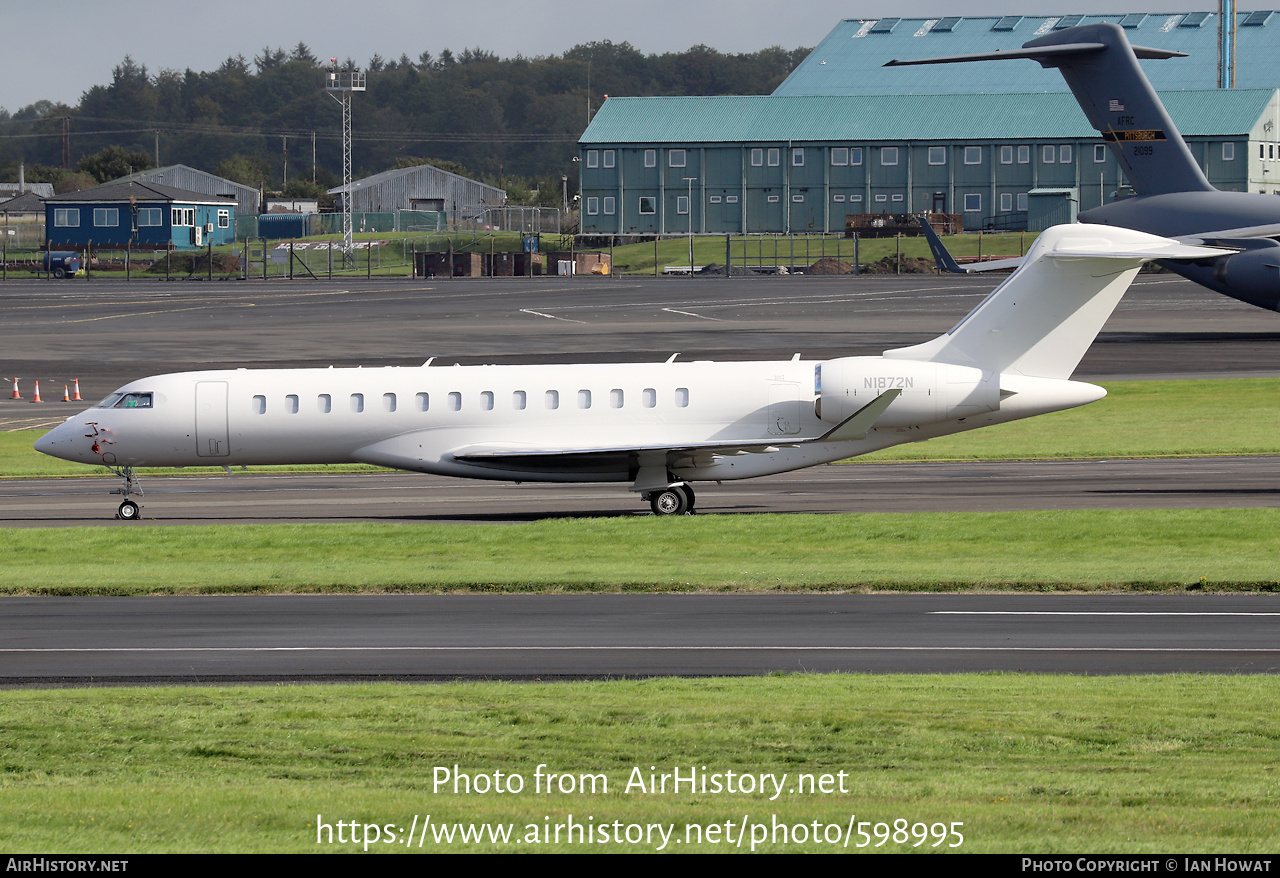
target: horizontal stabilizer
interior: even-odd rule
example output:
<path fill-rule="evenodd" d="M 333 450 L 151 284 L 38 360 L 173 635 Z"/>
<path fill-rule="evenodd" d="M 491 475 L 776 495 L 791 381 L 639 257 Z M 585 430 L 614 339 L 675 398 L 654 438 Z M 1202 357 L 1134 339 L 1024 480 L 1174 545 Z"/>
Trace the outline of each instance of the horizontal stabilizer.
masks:
<path fill-rule="evenodd" d="M 1016 59 L 1029 59 L 1042 62 L 1065 56 L 1084 56 L 1103 51 L 1109 46 L 1101 42 L 1080 42 L 1013 50 L 999 50 L 989 53 L 978 53 L 912 60 L 891 60 L 882 66 L 914 66 L 918 65 Z M 1164 59 L 1178 57 L 1188 57 L 1185 53 L 1148 47 L 1131 46 L 1135 56 L 1140 59 Z"/>
<path fill-rule="evenodd" d="M 893 389 L 882 393 L 861 409 L 819 438 L 818 441 L 829 442 L 857 440 L 863 439 L 892 402 L 902 393 L 902 389 Z"/>

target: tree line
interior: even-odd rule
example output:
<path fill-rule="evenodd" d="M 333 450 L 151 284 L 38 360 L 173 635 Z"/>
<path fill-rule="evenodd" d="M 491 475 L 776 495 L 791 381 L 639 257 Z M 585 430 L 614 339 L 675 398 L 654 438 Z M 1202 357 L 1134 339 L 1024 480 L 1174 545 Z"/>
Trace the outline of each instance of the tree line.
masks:
<path fill-rule="evenodd" d="M 479 48 L 387 60 L 376 54 L 366 63 L 367 91 L 352 96 L 354 177 L 427 161 L 507 189 L 514 202 L 559 204 L 562 174 L 574 185 L 576 141 L 606 96 L 769 94 L 810 51 L 774 47 L 751 53 L 725 54 L 700 44 L 680 53 L 644 54 L 627 43 L 582 43 L 558 56 L 502 58 Z M 214 71 L 163 69 L 154 74 L 128 55 L 113 70 L 111 83 L 90 87 L 75 106 L 41 100 L 11 113 L 0 107 L 0 179 L 16 180 L 18 162 L 26 162 L 26 180 L 52 182 L 59 191 L 72 191 L 150 167 L 182 163 L 250 185 L 300 196 L 313 195 L 342 182 L 341 109 L 324 88 L 328 71 L 358 69 L 350 58 L 336 64 L 317 58 L 303 42 L 291 50 L 266 47 L 250 61 L 240 55 L 230 56 Z"/>

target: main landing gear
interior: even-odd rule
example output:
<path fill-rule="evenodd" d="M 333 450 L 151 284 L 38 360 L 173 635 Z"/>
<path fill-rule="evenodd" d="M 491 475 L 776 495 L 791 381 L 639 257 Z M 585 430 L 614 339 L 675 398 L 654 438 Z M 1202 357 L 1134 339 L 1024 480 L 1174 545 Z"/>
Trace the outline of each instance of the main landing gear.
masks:
<path fill-rule="evenodd" d="M 695 503 L 695 494 L 690 484 L 679 484 L 660 490 L 646 493 L 642 496 L 649 501 L 654 515 L 663 516 L 693 514 Z"/>

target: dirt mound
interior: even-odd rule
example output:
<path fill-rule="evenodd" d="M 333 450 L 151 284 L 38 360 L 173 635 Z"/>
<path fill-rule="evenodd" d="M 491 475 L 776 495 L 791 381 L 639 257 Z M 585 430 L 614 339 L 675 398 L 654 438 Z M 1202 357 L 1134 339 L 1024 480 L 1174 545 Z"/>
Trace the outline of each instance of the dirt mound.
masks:
<path fill-rule="evenodd" d="M 831 257 L 824 257 L 813 263 L 807 270 L 807 274 L 822 275 L 841 275 L 854 273 L 854 266 L 850 263 Z"/>
<path fill-rule="evenodd" d="M 895 272 L 895 256 L 887 256 L 881 259 L 863 266 L 863 274 L 893 274 L 936 273 L 936 266 L 933 260 L 915 257 L 902 257 L 900 272 Z"/>

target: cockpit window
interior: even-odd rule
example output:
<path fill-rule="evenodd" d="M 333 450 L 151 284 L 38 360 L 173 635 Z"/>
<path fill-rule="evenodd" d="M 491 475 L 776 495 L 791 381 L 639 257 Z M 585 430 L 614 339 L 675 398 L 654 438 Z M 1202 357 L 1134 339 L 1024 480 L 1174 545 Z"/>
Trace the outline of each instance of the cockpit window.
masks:
<path fill-rule="evenodd" d="M 120 399 L 114 403 L 111 407 L 116 408 L 148 408 L 152 407 L 153 394 L 149 392 L 145 393 L 132 393 L 120 394 Z"/>
<path fill-rule="evenodd" d="M 112 393 L 97 404 L 97 408 L 111 408 L 124 394 L 117 393 Z"/>

